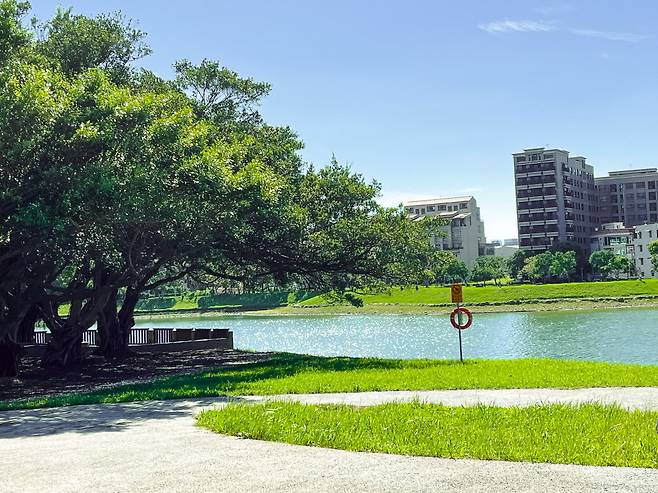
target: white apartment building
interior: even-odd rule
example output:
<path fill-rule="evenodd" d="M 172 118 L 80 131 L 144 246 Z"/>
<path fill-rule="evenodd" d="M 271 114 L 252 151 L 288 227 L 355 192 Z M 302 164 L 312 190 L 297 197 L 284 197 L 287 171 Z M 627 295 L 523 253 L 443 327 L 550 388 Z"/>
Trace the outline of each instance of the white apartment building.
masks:
<path fill-rule="evenodd" d="M 638 275 L 642 277 L 658 277 L 658 272 L 654 270 L 649 253 L 648 245 L 658 239 L 658 223 L 652 223 L 654 224 L 635 225 L 635 236 L 633 240 L 636 270 Z"/>
<path fill-rule="evenodd" d="M 633 248 L 634 229 L 625 227 L 624 223 L 618 222 L 604 223 L 593 232 L 591 238 L 590 251 L 611 250 L 617 255 L 622 255 L 633 259 Z"/>
<path fill-rule="evenodd" d="M 485 237 L 484 226 L 476 200 L 472 195 L 459 197 L 441 198 L 411 201 L 404 203 L 405 209 L 410 218 L 418 220 L 428 216 L 438 216 L 450 222 L 443 229 L 445 235 L 441 237 L 433 237 L 431 241 L 435 248 L 452 252 L 471 268 L 478 256 L 483 255 L 486 241 Z"/>

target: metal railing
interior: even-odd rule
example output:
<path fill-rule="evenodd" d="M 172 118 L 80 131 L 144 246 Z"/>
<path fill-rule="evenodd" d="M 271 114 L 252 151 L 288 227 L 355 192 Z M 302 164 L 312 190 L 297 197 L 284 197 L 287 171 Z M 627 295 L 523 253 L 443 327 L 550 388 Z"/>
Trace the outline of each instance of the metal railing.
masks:
<path fill-rule="evenodd" d="M 176 342 L 189 341 L 207 339 L 221 339 L 230 337 L 230 329 L 194 328 L 133 328 L 129 335 L 129 345 L 164 344 Z M 100 341 L 97 330 L 91 329 L 84 332 L 82 336 L 82 342 L 90 346 L 97 346 Z M 44 330 L 34 331 L 33 344 L 38 345 L 47 345 L 51 337 L 50 333 Z"/>

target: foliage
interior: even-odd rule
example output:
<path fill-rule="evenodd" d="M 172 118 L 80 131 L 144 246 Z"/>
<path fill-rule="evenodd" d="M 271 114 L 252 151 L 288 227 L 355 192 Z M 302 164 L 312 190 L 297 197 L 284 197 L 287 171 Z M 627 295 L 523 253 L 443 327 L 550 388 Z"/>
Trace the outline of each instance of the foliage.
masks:
<path fill-rule="evenodd" d="M 181 90 L 189 94 L 196 103 L 196 109 L 200 114 L 211 118 L 218 123 L 230 121 L 258 121 L 260 117 L 254 108 L 264 96 L 268 94 L 271 88 L 269 84 L 255 81 L 249 78 L 242 78 L 235 72 L 214 61 L 205 59 L 197 66 L 186 60 L 175 62 L 174 67 L 176 74 L 175 85 Z"/>
<path fill-rule="evenodd" d="M 496 285 L 498 285 L 498 280 L 507 276 L 509 272 L 508 269 L 508 263 L 503 257 L 489 256 L 481 256 L 476 259 L 471 275 L 472 280 L 477 281 L 484 281 L 493 280 Z"/>
<path fill-rule="evenodd" d="M 114 82 L 128 82 L 132 74 L 129 64 L 150 54 L 152 50 L 143 42 L 146 34 L 135 27 L 134 22 L 126 19 L 121 13 L 102 14 L 94 18 L 73 14 L 71 9 L 58 9 L 54 17 L 48 21 L 40 24 L 34 24 L 39 36 L 39 40 L 35 47 L 38 53 L 45 57 L 58 69 L 68 76 L 78 75 L 91 68 L 102 68 Z"/>
<path fill-rule="evenodd" d="M 546 251 L 546 252 L 527 258 L 520 274 L 525 278 L 534 281 L 549 281 L 554 280 L 565 281 L 569 279 L 576 271 L 577 266 L 576 253 L 572 251 L 565 252 L 555 251 Z"/>
<path fill-rule="evenodd" d="M 238 295 L 232 294 L 224 294 L 200 296 L 197 300 L 197 307 L 203 309 L 209 308 L 238 307 L 243 309 L 268 307 L 269 308 L 276 307 L 305 300 L 315 295 L 315 292 L 306 292 L 302 291 L 296 292 L 281 291 L 270 293 L 250 293 Z"/>
<path fill-rule="evenodd" d="M 520 277 L 527 258 L 530 256 L 527 251 L 519 248 L 508 260 L 508 270 L 510 275 L 512 279 L 516 279 Z"/>
<path fill-rule="evenodd" d="M 14 356 L 17 333 L 28 312 L 36 310 L 53 335 L 42 364 L 69 366 L 79 361 L 81 334 L 97 322 L 105 356 L 125 356 L 134 311 L 141 293 L 189 275 L 199 286 L 229 281 L 246 285 L 296 283 L 338 290 L 370 284 L 376 279 L 391 283 L 415 280 L 430 262 L 429 236 L 436 228 L 436 221 L 411 222 L 401 208 L 382 208 L 376 201 L 381 187 L 333 160 L 320 170 L 301 161 L 302 142 L 289 128 L 266 125 L 255 110 L 270 85 L 241 77 L 216 62 L 204 60 L 198 67 L 184 60 L 175 65 L 176 79 L 168 82 L 148 72 L 135 72 L 131 63 L 151 52 L 144 42 L 145 34 L 119 13 L 91 18 L 60 9 L 52 20 L 35 25 L 36 38 L 21 30 L 19 22 L 27 6 L 4 0 L 0 6 L 6 17 L 0 25 L 0 57 L 4 46 L 22 47 L 8 51 L 14 57 L 0 65 L 0 264 L 0 350 L 8 347 Z M 62 303 L 70 305 L 66 318 L 58 312 Z M 13 371 L 0 365 L 0 374 Z"/>
<path fill-rule="evenodd" d="M 7 0 L 0 0 L 0 66 L 4 64 L 12 55 L 28 44 L 30 36 L 27 30 L 23 28 L 21 21 L 29 9 L 29 2 L 25 1 Z"/>
<path fill-rule="evenodd" d="M 156 310 L 160 310 L 172 308 L 177 302 L 176 298 L 172 297 L 156 297 L 152 298 L 148 298 L 140 299 L 136 306 L 137 310 L 147 311 Z"/>
<path fill-rule="evenodd" d="M 654 271 L 658 271 L 658 240 L 649 243 L 648 248 L 652 264 L 653 269 Z"/>
<path fill-rule="evenodd" d="M 469 278 L 469 270 L 465 263 L 459 260 L 453 253 L 442 250 L 436 250 L 431 254 L 430 265 L 427 276 L 430 282 L 448 283 L 459 282 L 466 282 Z"/>
<path fill-rule="evenodd" d="M 616 254 L 610 250 L 600 250 L 592 253 L 589 259 L 591 265 L 594 272 L 600 274 L 603 279 L 613 278 L 617 278 L 622 274 L 628 274 L 634 267 L 633 263 L 625 256 Z"/>
<path fill-rule="evenodd" d="M 392 403 L 368 407 L 357 407 L 345 405 L 313 405 L 282 401 L 271 401 L 257 404 L 230 404 L 222 409 L 204 411 L 197 418 L 199 425 L 219 433 L 253 439 L 346 450 L 437 457 L 595 465 L 658 468 L 658 436 L 655 431 L 658 411 L 632 411 L 590 403 L 573 406 L 556 404 L 539 406 L 503 408 L 490 406 L 454 407 L 423 403 Z"/>
<path fill-rule="evenodd" d="M 574 241 L 555 241 L 548 251 L 555 252 L 560 252 L 564 253 L 571 252 L 575 253 L 576 264 L 574 270 L 569 276 L 577 275 L 580 276 L 581 280 L 584 279 L 584 275 L 589 272 L 591 272 L 591 267 L 588 261 L 587 252 L 585 248 L 580 244 Z"/>

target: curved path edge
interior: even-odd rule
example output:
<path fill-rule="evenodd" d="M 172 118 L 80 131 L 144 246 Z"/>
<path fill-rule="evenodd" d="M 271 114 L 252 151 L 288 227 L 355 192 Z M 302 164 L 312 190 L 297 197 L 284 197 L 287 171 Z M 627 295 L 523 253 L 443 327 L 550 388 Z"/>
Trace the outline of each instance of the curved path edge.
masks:
<path fill-rule="evenodd" d="M 442 404 L 448 406 L 463 406 L 490 405 L 500 407 L 525 407 L 546 404 L 569 404 L 600 403 L 606 405 L 617 405 L 628 410 L 658 410 L 658 387 L 604 387 L 600 388 L 560 389 L 537 388 L 533 389 L 478 389 L 415 391 L 384 391 L 349 393 L 297 394 L 287 394 L 267 396 L 247 396 L 240 398 L 249 401 L 278 400 L 294 401 L 309 404 L 343 404 L 355 406 L 370 406 L 393 402 L 408 402 L 417 401 L 425 403 Z"/>
<path fill-rule="evenodd" d="M 0 412 L 0 449 L 3 453 L 3 477 L 0 483 L 2 492 L 140 492 L 293 491 L 371 492 L 376 491 L 621 491 L 654 492 L 658 479 L 658 469 L 648 469 L 414 457 L 334 450 L 241 439 L 220 435 L 195 427 L 194 417 L 200 410 L 222 406 L 231 401 L 251 402 L 276 398 L 293 398 L 305 402 L 337 402 L 366 404 L 414 399 L 447 403 L 448 396 L 461 402 L 492 403 L 491 398 L 519 402 L 521 394 L 546 402 L 547 394 L 514 389 L 502 391 L 385 392 L 381 393 L 309 395 L 158 401 L 76 406 L 38 410 Z M 599 389 L 581 389 L 581 398 L 609 397 Z M 658 394 L 658 389 L 652 389 L 645 397 L 650 404 Z M 633 396 L 632 389 L 621 389 Z M 579 396 L 570 391 L 568 398 Z"/>

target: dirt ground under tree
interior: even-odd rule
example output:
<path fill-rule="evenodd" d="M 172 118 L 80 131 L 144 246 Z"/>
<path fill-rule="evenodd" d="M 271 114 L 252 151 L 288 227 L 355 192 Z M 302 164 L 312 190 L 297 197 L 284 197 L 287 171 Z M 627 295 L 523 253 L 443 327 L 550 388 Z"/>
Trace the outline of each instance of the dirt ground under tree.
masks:
<path fill-rule="evenodd" d="M 210 369 L 223 368 L 234 365 L 264 361 L 274 353 L 245 352 L 233 350 L 195 350 L 156 354 L 146 353 L 137 353 L 125 359 L 119 360 L 107 360 L 100 356 L 89 356 L 80 367 L 63 370 L 44 369 L 39 367 L 39 357 L 22 357 L 18 378 L 0 379 L 0 400 L 24 399 L 92 391 L 127 383 L 146 382 L 165 376 L 197 372 Z"/>

